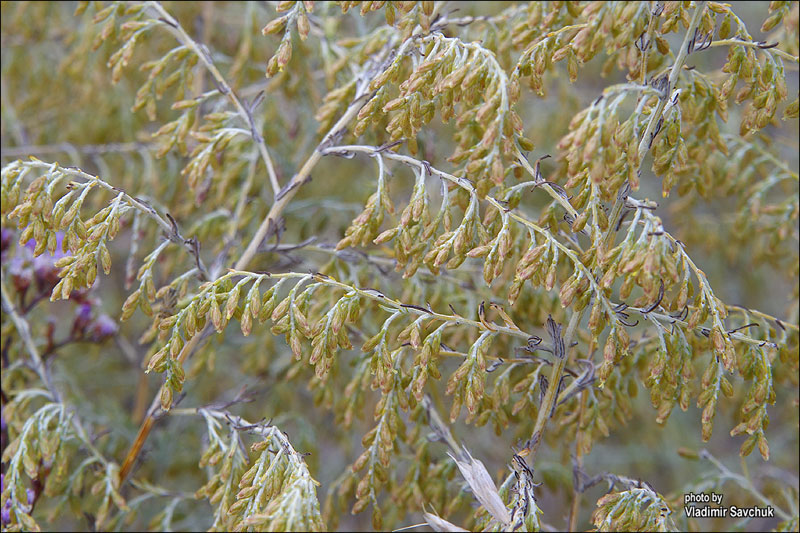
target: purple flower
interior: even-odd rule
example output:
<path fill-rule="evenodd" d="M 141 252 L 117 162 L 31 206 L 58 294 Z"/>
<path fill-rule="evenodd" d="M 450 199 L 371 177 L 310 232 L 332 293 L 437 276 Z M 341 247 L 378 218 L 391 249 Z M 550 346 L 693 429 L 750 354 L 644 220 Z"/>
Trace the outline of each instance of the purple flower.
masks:
<path fill-rule="evenodd" d="M 9 524 L 11 521 L 11 500 L 10 498 L 5 501 L 1 512 L 0 513 L 2 520 L 2 524 L 5 525 Z"/>
<path fill-rule="evenodd" d="M 2 261 L 9 263 L 9 272 L 12 277 L 17 292 L 24 293 L 35 279 L 38 288 L 40 293 L 49 292 L 59 280 L 58 271 L 54 265 L 57 260 L 65 256 L 61 248 L 64 236 L 63 232 L 56 232 L 57 247 L 52 255 L 47 251 L 37 257 L 33 257 L 36 243 L 32 238 L 23 246 L 17 247 L 13 256 L 9 257 L 11 244 L 15 233 L 4 228 L 0 237 L 2 244 Z"/>
<path fill-rule="evenodd" d="M 75 318 L 72 327 L 73 334 L 79 336 L 83 336 L 92 319 L 92 306 L 90 302 L 83 302 L 78 305 L 75 311 Z"/>
<path fill-rule="evenodd" d="M 118 326 L 116 321 L 106 314 L 102 314 L 94 322 L 91 329 L 92 339 L 96 341 L 100 341 L 116 334 L 118 330 Z"/>
<path fill-rule="evenodd" d="M 11 244 L 14 238 L 14 232 L 11 230 L 3 227 L 0 231 L 0 260 L 5 260 L 5 256 L 7 251 Z"/>
<path fill-rule="evenodd" d="M 80 304 L 76 310 L 76 320 L 79 320 L 87 322 L 91 320 L 92 310 L 92 306 L 90 302 L 85 302 Z"/>
<path fill-rule="evenodd" d="M 24 258 L 15 255 L 9 262 L 8 271 L 11 276 L 15 289 L 20 293 L 24 293 L 30 285 L 32 280 L 32 272 L 28 267 Z"/>

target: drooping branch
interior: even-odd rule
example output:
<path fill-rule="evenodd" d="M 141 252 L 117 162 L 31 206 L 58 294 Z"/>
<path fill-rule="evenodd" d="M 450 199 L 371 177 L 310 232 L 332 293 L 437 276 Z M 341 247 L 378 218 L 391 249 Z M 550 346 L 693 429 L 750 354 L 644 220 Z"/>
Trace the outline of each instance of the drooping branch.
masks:
<path fill-rule="evenodd" d="M 157 13 L 162 21 L 182 44 L 191 50 L 205 66 L 214 79 L 220 92 L 226 95 L 234 105 L 238 113 L 247 124 L 250 129 L 250 133 L 266 166 L 272 188 L 276 196 L 280 193 L 280 187 L 274 167 L 265 142 L 257 127 L 252 112 L 241 101 L 214 64 L 205 46 L 195 41 L 183 28 L 176 19 L 169 14 L 158 1 L 150 1 L 146 4 Z"/>

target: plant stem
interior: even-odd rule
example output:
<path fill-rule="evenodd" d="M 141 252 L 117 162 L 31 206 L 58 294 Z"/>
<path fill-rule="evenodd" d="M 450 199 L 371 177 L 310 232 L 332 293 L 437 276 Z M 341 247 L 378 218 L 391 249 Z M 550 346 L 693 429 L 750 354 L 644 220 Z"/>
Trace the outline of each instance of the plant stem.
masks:
<path fill-rule="evenodd" d="M 542 182 L 541 187 L 574 218 L 577 218 L 578 214 L 574 207 L 569 202 L 566 197 L 554 190 L 552 186 L 546 182 Z M 517 159 L 531 176 L 536 180 L 538 178 L 537 174 L 521 151 L 517 147 Z"/>
<path fill-rule="evenodd" d="M 380 303 L 386 307 L 390 307 L 400 312 L 405 312 L 445 322 L 468 325 L 484 332 L 498 332 L 527 340 L 531 338 L 532 334 L 513 328 L 493 323 L 489 323 L 468 319 L 459 315 L 449 315 L 435 312 L 430 310 L 426 311 L 413 307 L 408 306 L 397 300 L 392 299 L 374 290 L 367 290 L 335 280 L 329 276 L 313 275 L 292 272 L 273 274 L 260 274 L 252 272 L 237 270 L 231 270 L 228 274 L 277 279 L 313 277 L 314 281 L 330 286 L 338 287 L 349 292 L 354 292 L 361 296 Z M 545 343 L 540 347 L 547 348 Z"/>
<path fill-rule="evenodd" d="M 796 63 L 800 62 L 800 58 L 798 56 L 794 56 L 778 48 L 773 47 L 769 48 L 765 48 L 762 43 L 731 38 L 729 39 L 725 39 L 713 41 L 708 45 L 708 48 L 726 46 L 741 46 L 759 49 L 778 56 L 791 62 Z"/>
<path fill-rule="evenodd" d="M 555 358 L 546 393 L 540 405 L 532 436 L 527 446 L 517 454 L 524 457 L 530 456 L 529 463 L 534 464 L 534 460 L 540 444 L 543 439 L 542 433 L 554 409 L 558 393 L 559 385 L 565 367 L 568 361 L 570 352 L 569 348 L 573 337 L 583 314 L 584 310 L 572 312 L 563 340 L 565 348 L 565 352 L 561 358 Z"/>
<path fill-rule="evenodd" d="M 669 75 L 669 84 L 665 90 L 665 94 L 661 95 L 655 110 L 652 112 L 650 120 L 640 142 L 638 150 L 639 154 L 639 165 L 641 166 L 645 156 L 652 144 L 653 133 L 674 87 L 689 51 L 688 49 L 690 40 L 694 38 L 695 33 L 701 21 L 701 15 L 704 10 L 705 5 L 705 1 L 699 1 L 697 5 L 690 23 Z"/>
<path fill-rule="evenodd" d="M 245 269 L 256 253 L 259 246 L 284 209 L 296 194 L 304 183 L 309 179 L 311 171 L 316 165 L 322 156 L 322 147 L 357 115 L 364 103 L 371 98 L 373 93 L 368 93 L 360 96 L 352 103 L 345 113 L 326 135 L 298 172 L 277 196 L 275 201 L 242 255 L 234 265 L 234 269 Z"/>

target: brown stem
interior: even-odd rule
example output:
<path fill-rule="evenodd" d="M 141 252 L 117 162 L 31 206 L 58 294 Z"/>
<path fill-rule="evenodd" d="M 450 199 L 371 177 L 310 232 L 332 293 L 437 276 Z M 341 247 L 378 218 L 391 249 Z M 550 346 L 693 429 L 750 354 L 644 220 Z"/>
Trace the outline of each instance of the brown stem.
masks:
<path fill-rule="evenodd" d="M 151 430 L 155 420 L 152 414 L 148 414 L 139 430 L 138 434 L 131 447 L 120 469 L 120 481 L 124 480 L 130 472 L 134 463 L 138 456 L 144 443 L 147 439 Z"/>

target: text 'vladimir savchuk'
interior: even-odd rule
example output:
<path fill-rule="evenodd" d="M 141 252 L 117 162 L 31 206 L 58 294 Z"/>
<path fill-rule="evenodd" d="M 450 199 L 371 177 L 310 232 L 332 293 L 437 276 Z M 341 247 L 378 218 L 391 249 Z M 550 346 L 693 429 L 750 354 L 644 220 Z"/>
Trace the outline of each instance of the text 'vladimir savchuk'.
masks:
<path fill-rule="evenodd" d="M 684 496 L 684 511 L 687 517 L 694 518 L 714 518 L 718 517 L 735 518 L 770 518 L 774 517 L 774 508 L 770 506 L 762 507 L 739 507 L 734 505 L 727 507 L 721 507 L 723 498 L 723 494 L 713 493 L 686 493 Z M 689 504 L 700 504 L 703 506 L 695 506 Z M 710 504 L 714 504 L 713 508 Z"/>

